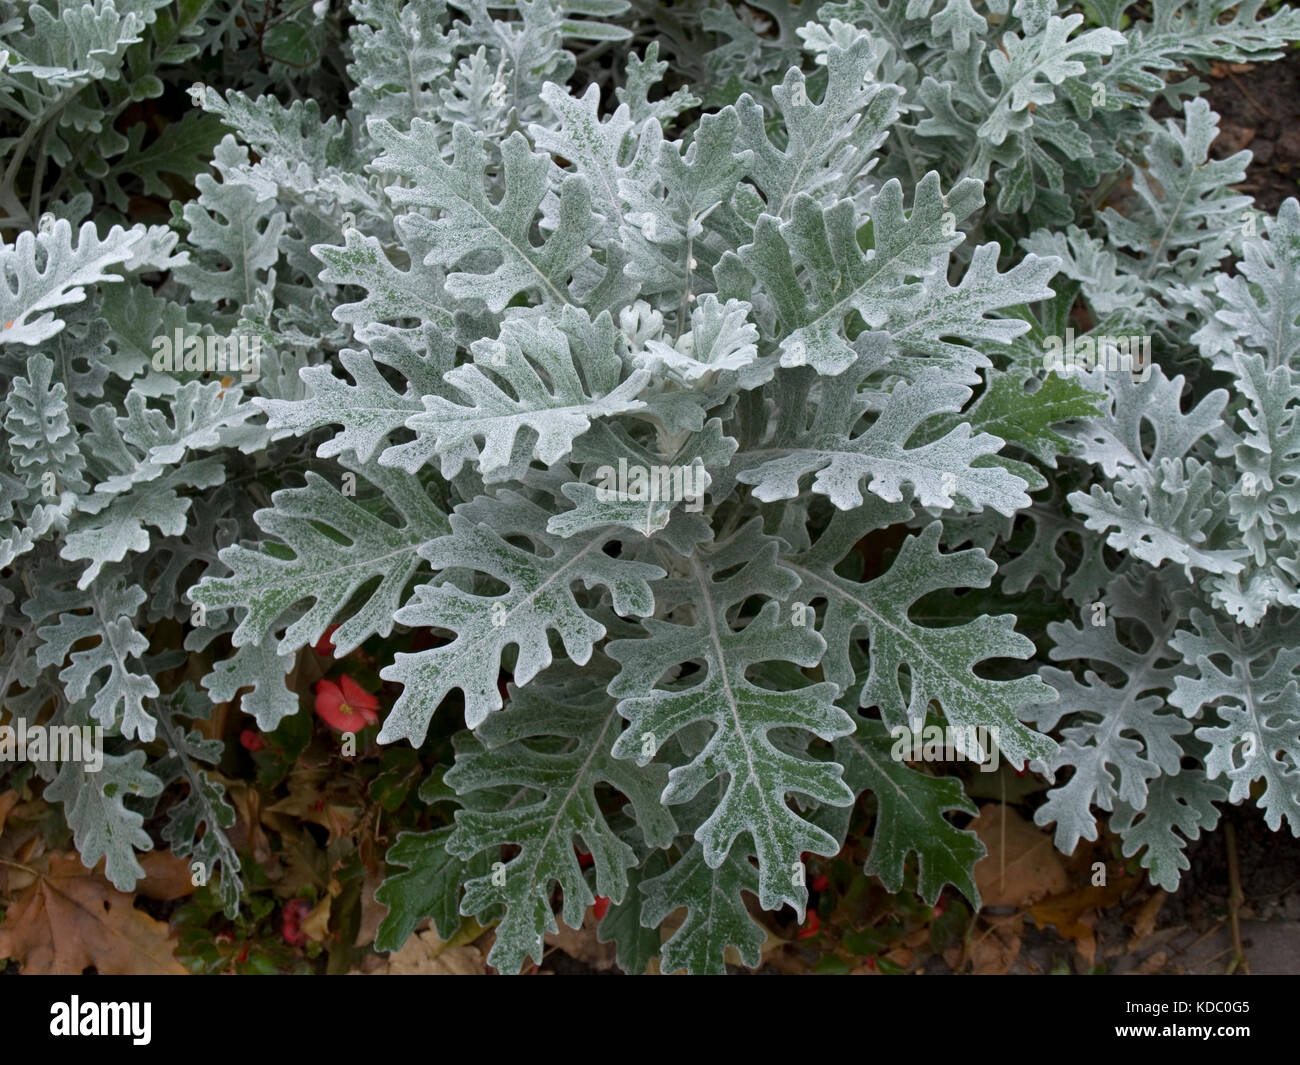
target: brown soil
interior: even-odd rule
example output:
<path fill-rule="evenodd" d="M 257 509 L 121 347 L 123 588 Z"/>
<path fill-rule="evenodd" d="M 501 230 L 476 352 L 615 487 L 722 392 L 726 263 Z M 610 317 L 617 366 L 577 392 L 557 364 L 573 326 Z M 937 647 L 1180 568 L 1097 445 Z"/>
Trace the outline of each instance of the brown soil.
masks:
<path fill-rule="evenodd" d="M 1213 110 L 1220 114 L 1220 132 L 1211 151 L 1219 159 L 1246 148 L 1253 153 L 1246 180 L 1238 189 L 1254 197 L 1257 207 L 1272 215 L 1286 198 L 1300 196 L 1300 50 L 1294 50 L 1285 57 L 1272 63 L 1248 64 L 1213 64 L 1208 98 Z"/>

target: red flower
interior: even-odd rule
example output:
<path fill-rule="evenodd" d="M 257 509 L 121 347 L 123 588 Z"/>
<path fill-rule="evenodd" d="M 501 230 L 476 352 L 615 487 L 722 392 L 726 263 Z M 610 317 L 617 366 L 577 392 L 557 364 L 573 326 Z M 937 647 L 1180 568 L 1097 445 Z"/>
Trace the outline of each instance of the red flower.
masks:
<path fill-rule="evenodd" d="M 282 923 L 281 936 L 286 943 L 291 946 L 302 946 L 306 941 L 306 934 L 301 931 L 301 921 L 310 914 L 312 907 L 306 899 L 296 898 L 286 903 L 282 912 Z"/>
<path fill-rule="evenodd" d="M 339 624 L 333 624 L 328 627 L 314 646 L 315 653 L 324 657 L 333 657 L 336 649 L 332 639 L 333 633 L 339 628 Z"/>
<path fill-rule="evenodd" d="M 869 969 L 874 971 L 877 970 L 877 964 L 874 956 L 868 956 L 866 959 L 866 964 Z"/>
<path fill-rule="evenodd" d="M 580 868 L 584 869 L 594 865 L 594 860 L 590 853 L 579 852 L 575 846 L 575 850 Z"/>
<path fill-rule="evenodd" d="M 610 899 L 602 896 L 595 896 L 595 900 L 593 908 L 595 918 L 599 921 L 605 916 L 610 904 Z"/>
<path fill-rule="evenodd" d="M 816 911 L 809 911 L 807 915 L 807 920 L 805 924 L 798 932 L 797 937 L 803 939 L 812 937 L 818 934 L 820 926 L 820 920 Z"/>
<path fill-rule="evenodd" d="M 341 686 L 330 680 L 320 680 L 316 686 L 315 712 L 330 726 L 343 732 L 354 732 L 364 727 L 378 722 L 379 701 L 346 675 L 341 678 Z"/>
<path fill-rule="evenodd" d="M 820 874 L 812 880 L 810 886 L 813 891 L 820 892 L 826 891 L 829 885 L 829 877 L 825 874 Z"/>
<path fill-rule="evenodd" d="M 266 740 L 260 733 L 252 729 L 243 729 L 240 735 L 240 744 L 251 753 L 255 753 L 263 749 L 266 745 Z"/>

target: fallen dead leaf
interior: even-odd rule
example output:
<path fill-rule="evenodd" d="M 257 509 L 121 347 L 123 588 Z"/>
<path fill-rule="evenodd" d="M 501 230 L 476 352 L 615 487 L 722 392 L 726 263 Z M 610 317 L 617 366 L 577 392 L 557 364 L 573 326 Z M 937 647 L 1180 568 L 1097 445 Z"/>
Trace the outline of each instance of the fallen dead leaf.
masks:
<path fill-rule="evenodd" d="M 383 868 L 367 870 L 361 891 L 360 909 L 361 913 L 357 936 L 354 945 L 358 947 L 369 946 L 374 940 L 380 924 L 388 912 L 388 908 L 374 899 L 375 890 L 384 882 Z"/>
<path fill-rule="evenodd" d="M 559 932 L 545 934 L 544 941 L 547 946 L 557 947 L 570 957 L 601 971 L 608 971 L 617 968 L 616 956 L 617 946 L 616 942 L 600 943 L 597 937 L 598 920 L 594 917 L 594 909 L 589 906 L 580 929 L 571 929 L 561 921 L 557 921 Z"/>
<path fill-rule="evenodd" d="M 7 860 L 0 867 L 0 890 L 6 895 L 12 895 L 25 889 L 35 881 L 45 863 L 45 840 L 43 835 L 30 826 L 24 831 L 15 831 L 12 822 L 8 833 L 0 844 L 1 855 Z"/>
<path fill-rule="evenodd" d="M 329 924 L 332 902 L 332 897 L 328 892 L 303 920 L 300 927 L 302 932 L 311 940 L 318 943 L 324 943 L 329 935 Z"/>
<path fill-rule="evenodd" d="M 971 936 L 967 956 L 972 973 L 979 975 L 1005 975 L 1019 956 L 1022 942 L 1023 915 L 1016 914 L 1006 918 L 983 918 L 983 927 L 978 927 Z"/>
<path fill-rule="evenodd" d="M 348 835 L 356 825 L 362 812 L 359 807 L 337 803 L 328 799 L 325 794 L 331 771 L 328 767 L 307 767 L 299 766 L 290 772 L 288 783 L 289 794 L 261 812 L 262 823 L 278 831 L 286 831 L 292 827 L 294 821 L 305 821 L 317 824 L 326 829 L 330 843 Z"/>
<path fill-rule="evenodd" d="M 1094 933 L 1098 910 L 1116 904 L 1136 883 L 1135 878 L 1113 878 L 1105 886 L 1091 886 L 1049 897 L 1031 905 L 1028 911 L 1039 927 L 1054 926 L 1061 935 L 1074 941 L 1081 956 L 1090 969 L 1095 963 L 1097 947 Z"/>
<path fill-rule="evenodd" d="M 1162 889 L 1158 889 L 1152 896 L 1145 900 L 1137 910 L 1133 920 L 1133 934 L 1128 948 L 1131 953 L 1154 932 L 1158 916 L 1168 897 L 1168 893 Z"/>
<path fill-rule="evenodd" d="M 0 795 L 0 834 L 3 834 L 4 827 L 8 814 L 17 804 L 19 800 L 19 793 L 15 790 L 9 790 Z"/>
<path fill-rule="evenodd" d="M 256 864 L 267 866 L 273 857 L 269 840 L 261 824 L 261 800 L 259 791 L 245 782 L 236 780 L 227 784 L 227 797 L 235 808 L 237 815 L 236 823 L 227 833 L 230 842 L 239 852 L 250 851 Z"/>
<path fill-rule="evenodd" d="M 929 925 L 925 925 L 904 936 L 902 940 L 902 944 L 907 947 L 914 948 L 920 947 L 928 943 L 931 938 L 931 929 Z"/>
<path fill-rule="evenodd" d="M 167 925 L 132 907 L 132 897 L 115 890 L 98 871 L 87 870 L 76 856 L 51 855 L 48 868 L 8 910 L 0 932 L 0 956 L 17 960 L 26 974 L 78 974 L 91 965 L 101 974 L 184 975 L 188 971 L 173 957 L 174 943 Z"/>
<path fill-rule="evenodd" d="M 441 941 L 434 930 L 430 929 L 410 937 L 400 950 L 392 954 L 380 968 L 375 969 L 372 975 L 485 975 L 484 955 L 478 947 L 470 944 L 450 946 Z"/>
<path fill-rule="evenodd" d="M 1055 848 L 1051 834 L 1026 821 L 1016 812 L 998 803 L 982 806 L 978 817 L 969 826 L 985 844 L 988 854 L 974 866 L 975 881 L 985 906 L 1023 906 L 1045 896 L 1064 892 L 1069 884 L 1066 871 Z"/>
<path fill-rule="evenodd" d="M 1247 62 L 1235 62 L 1213 61 L 1210 65 L 1210 72 L 1212 77 L 1221 78 L 1230 73 L 1247 73 L 1255 69 L 1255 64 Z"/>
<path fill-rule="evenodd" d="M 189 861 L 165 851 L 154 850 L 144 854 L 140 860 L 146 876 L 137 884 L 137 892 L 145 897 L 160 901 L 168 901 L 183 898 L 196 891 Z"/>

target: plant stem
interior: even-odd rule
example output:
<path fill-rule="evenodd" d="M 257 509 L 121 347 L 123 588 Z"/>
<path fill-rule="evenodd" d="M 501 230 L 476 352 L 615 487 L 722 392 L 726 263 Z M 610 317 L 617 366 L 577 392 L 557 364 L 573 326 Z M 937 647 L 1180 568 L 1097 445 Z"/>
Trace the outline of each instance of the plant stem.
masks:
<path fill-rule="evenodd" d="M 1226 971 L 1228 976 L 1239 970 L 1246 975 L 1250 974 L 1249 964 L 1244 952 L 1239 923 L 1239 912 L 1244 899 L 1240 879 L 1239 860 L 1234 826 L 1229 822 L 1225 822 L 1225 836 L 1229 881 L 1229 920 L 1233 945 L 1233 957 Z"/>

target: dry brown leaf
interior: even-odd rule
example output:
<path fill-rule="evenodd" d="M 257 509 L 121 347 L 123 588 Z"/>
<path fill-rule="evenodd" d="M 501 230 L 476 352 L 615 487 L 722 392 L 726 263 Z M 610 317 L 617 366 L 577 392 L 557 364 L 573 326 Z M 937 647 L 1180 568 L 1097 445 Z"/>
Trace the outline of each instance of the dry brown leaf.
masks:
<path fill-rule="evenodd" d="M 561 921 L 557 922 L 559 932 L 545 934 L 545 945 L 557 947 L 570 957 L 599 970 L 608 971 L 617 968 L 616 956 L 617 944 L 612 941 L 608 943 L 599 943 L 597 936 L 597 927 L 600 921 L 595 918 L 594 908 L 589 907 L 585 914 L 581 929 L 571 929 Z"/>
<path fill-rule="evenodd" d="M 1028 911 L 1040 928 L 1052 925 L 1062 936 L 1073 940 L 1089 969 L 1095 964 L 1097 945 L 1095 939 L 1096 911 L 1114 905 L 1136 884 L 1135 878 L 1117 878 L 1102 886 L 1090 886 L 1044 899 L 1030 906 Z"/>
<path fill-rule="evenodd" d="M 262 823 L 278 831 L 285 831 L 291 828 L 294 821 L 305 821 L 317 824 L 327 829 L 329 842 L 347 836 L 356 825 L 362 812 L 358 807 L 334 803 L 325 797 L 324 790 L 328 785 L 332 771 L 329 767 L 306 767 L 299 765 L 289 774 L 289 794 L 262 812 Z"/>
<path fill-rule="evenodd" d="M 261 826 L 261 797 L 256 788 L 243 781 L 234 780 L 227 784 L 227 797 L 235 808 L 237 816 L 236 824 L 226 832 L 229 840 L 238 852 L 251 851 L 255 864 L 264 865 L 271 863 L 272 855 L 269 839 Z"/>
<path fill-rule="evenodd" d="M 0 928 L 0 956 L 16 959 L 27 974 L 78 974 L 91 965 L 101 974 L 182 975 L 188 971 L 173 957 L 174 943 L 167 925 L 132 907 L 132 897 L 115 890 L 98 871 L 87 870 L 76 856 L 51 855 L 48 868 L 7 911 L 4 924 Z"/>
<path fill-rule="evenodd" d="M 430 929 L 409 937 L 401 949 L 389 956 L 385 964 L 375 970 L 372 975 L 485 975 L 484 954 L 474 945 L 447 946 L 437 936 L 434 930 Z"/>
<path fill-rule="evenodd" d="M 1160 912 L 1168 898 L 1168 893 L 1162 889 L 1158 889 L 1154 894 L 1144 901 L 1138 909 L 1133 920 L 1133 935 L 1130 940 L 1128 949 L 1131 953 L 1146 939 L 1154 932 L 1157 919 Z"/>
<path fill-rule="evenodd" d="M 1097 915 L 1094 910 L 1081 914 L 1077 914 L 1065 925 L 1052 923 L 1059 933 L 1073 941 L 1086 968 L 1090 969 L 1095 965 L 1097 949 L 1095 930 Z M 1044 923 L 1040 923 L 1039 928 L 1044 927 Z"/>
<path fill-rule="evenodd" d="M 46 850 L 44 837 L 30 825 L 16 832 L 12 823 L 9 832 L 0 844 L 0 855 L 7 860 L 0 866 L 0 890 L 7 896 L 24 890 L 34 882 L 44 864 L 44 857 Z"/>
<path fill-rule="evenodd" d="M 1245 62 L 1235 62 L 1213 61 L 1210 65 L 1210 72 L 1212 77 L 1221 78 L 1231 73 L 1247 73 L 1255 69 L 1256 64 Z"/>
<path fill-rule="evenodd" d="M 268 868 L 268 875 L 273 884 L 273 890 L 278 897 L 286 899 L 299 896 L 307 887 L 319 891 L 325 889 L 329 880 L 328 857 L 304 827 L 281 834 L 277 866 Z"/>
<path fill-rule="evenodd" d="M 977 927 L 970 939 L 968 957 L 972 973 L 980 975 L 1005 975 L 1020 955 L 1023 924 L 1023 915 L 1017 914 L 1007 918 L 983 918 L 983 927 Z"/>
<path fill-rule="evenodd" d="M 137 884 L 137 893 L 154 900 L 167 901 L 183 898 L 196 891 L 189 861 L 165 851 L 150 851 L 142 856 L 140 860 L 146 876 Z"/>
<path fill-rule="evenodd" d="M 374 940 L 380 924 L 388 912 L 388 908 L 375 900 L 374 893 L 384 880 L 383 869 L 367 869 L 361 891 L 360 909 L 361 914 L 357 936 L 354 945 L 358 947 L 369 946 Z"/>
<path fill-rule="evenodd" d="M 3 834 L 5 823 L 9 812 L 17 805 L 19 798 L 19 793 L 15 790 L 9 790 L 0 795 L 0 834 Z"/>
<path fill-rule="evenodd" d="M 333 896 L 327 893 L 303 920 L 300 927 L 303 934 L 313 941 L 319 943 L 325 942 L 329 935 L 329 923 Z"/>
<path fill-rule="evenodd" d="M 985 844 L 988 854 L 974 866 L 975 880 L 985 906 L 1022 906 L 1048 895 L 1064 892 L 1068 885 L 1067 874 L 1053 843 L 1052 835 L 1027 822 L 1015 811 L 999 804 L 988 804 L 981 808 L 979 815 L 969 826 Z"/>

